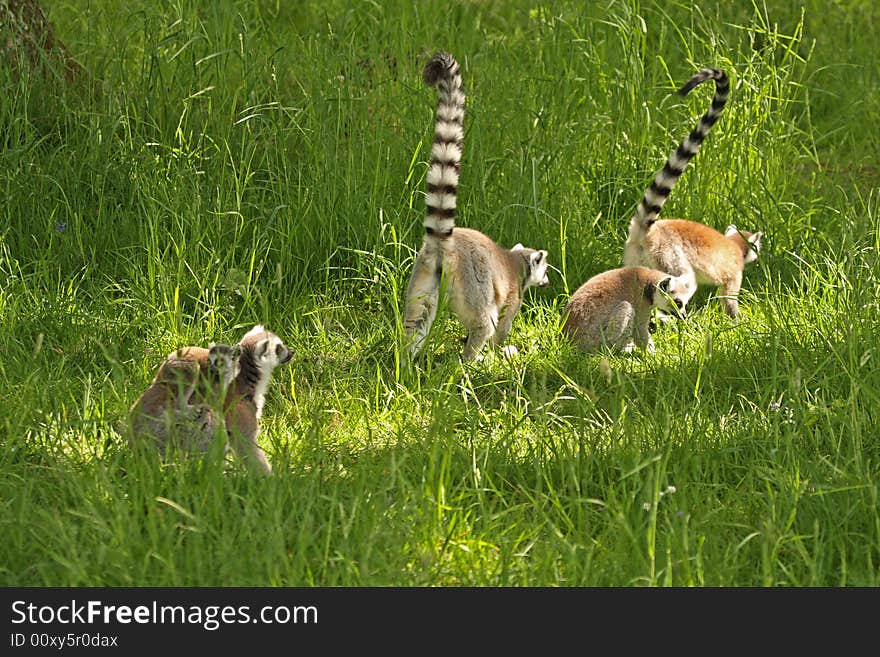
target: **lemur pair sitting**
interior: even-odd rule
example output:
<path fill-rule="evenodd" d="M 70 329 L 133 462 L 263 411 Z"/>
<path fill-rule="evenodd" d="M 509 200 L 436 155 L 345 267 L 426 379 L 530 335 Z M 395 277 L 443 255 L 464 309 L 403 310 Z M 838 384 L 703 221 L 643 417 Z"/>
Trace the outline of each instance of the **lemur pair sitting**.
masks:
<path fill-rule="evenodd" d="M 224 449 L 229 448 L 258 472 L 271 473 L 271 465 L 257 440 L 265 394 L 275 368 L 290 361 L 292 354 L 279 337 L 257 324 L 235 345 L 213 344 L 207 349 L 200 347 L 184 347 L 169 354 L 159 368 L 151 384 L 131 407 L 129 414 L 129 439 L 133 445 L 151 444 L 163 452 L 174 448 L 191 453 L 206 453 L 220 440 Z"/>
<path fill-rule="evenodd" d="M 736 318 L 744 265 L 757 259 L 762 233 L 749 233 L 730 226 L 724 234 L 703 224 L 679 219 L 658 220 L 659 212 L 684 169 L 698 150 L 726 104 L 729 88 L 728 76 L 721 70 L 704 68 L 678 91 L 681 96 L 707 80 L 716 80 L 716 92 L 711 106 L 697 126 L 656 175 L 633 216 L 624 252 L 625 267 L 604 272 L 590 279 L 573 294 L 564 313 L 563 333 L 589 351 L 604 345 L 629 349 L 636 345 L 654 351 L 648 327 L 654 307 L 684 315 L 687 304 L 699 283 L 720 286 L 728 315 Z M 526 288 L 549 284 L 547 251 L 525 248 L 518 244 L 508 251 L 479 231 L 455 226 L 459 177 L 464 133 L 463 124 L 465 100 L 458 61 L 448 53 L 437 53 L 427 64 L 424 75 L 427 84 L 438 87 L 439 97 L 427 184 L 425 234 L 407 289 L 404 328 L 412 357 L 422 349 L 436 314 L 442 279 L 446 279 L 446 296 L 454 313 L 468 331 L 463 355 L 466 360 L 475 359 L 488 338 L 500 345 L 507 337 Z M 506 353 L 513 354 L 517 349 L 508 345 Z"/>

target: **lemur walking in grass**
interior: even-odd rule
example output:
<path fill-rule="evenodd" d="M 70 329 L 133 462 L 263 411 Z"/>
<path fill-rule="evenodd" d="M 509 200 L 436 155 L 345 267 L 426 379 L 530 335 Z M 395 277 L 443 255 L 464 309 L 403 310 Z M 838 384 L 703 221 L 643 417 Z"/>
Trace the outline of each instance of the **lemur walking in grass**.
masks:
<path fill-rule="evenodd" d="M 653 354 L 654 345 L 648 329 L 653 307 L 682 315 L 686 312 L 687 288 L 680 278 L 673 277 L 663 272 L 643 267 L 625 267 L 603 272 L 592 277 L 575 291 L 563 313 L 563 333 L 585 351 L 595 351 L 604 346 L 630 351 L 637 346 Z"/>
<path fill-rule="evenodd" d="M 646 191 L 631 220 L 623 258 L 625 266 L 643 266 L 662 271 L 677 278 L 676 287 L 684 286 L 686 290 L 682 297 L 685 304 L 700 284 L 718 286 L 727 314 L 735 318 L 738 314 L 738 295 L 741 286 L 744 265 L 756 261 L 760 250 L 762 233 L 742 231 L 730 224 L 724 234 L 704 224 L 680 219 L 658 220 L 659 214 L 672 189 L 720 116 L 727 102 L 729 91 L 728 75 L 720 69 L 705 68 L 690 79 L 677 93 L 685 96 L 695 87 L 709 80 L 715 80 L 716 89 L 710 108 L 701 118 L 696 127 L 669 158 Z"/>
<path fill-rule="evenodd" d="M 240 345 L 211 344 L 208 349 L 193 346 L 180 348 L 169 354 L 159 368 L 150 385 L 133 404 L 129 412 L 129 437 L 133 444 L 145 440 L 152 440 L 161 451 L 165 451 L 171 441 L 180 442 L 180 446 L 189 451 L 206 451 L 205 441 L 214 436 L 200 436 L 194 445 L 191 438 L 207 409 L 213 409 L 222 413 L 225 395 L 230 384 L 239 374 Z"/>
<path fill-rule="evenodd" d="M 459 64 L 451 54 L 441 52 L 433 56 L 423 72 L 427 85 L 437 86 L 439 97 L 430 163 L 426 178 L 427 183 L 425 233 L 422 246 L 416 258 L 406 294 L 404 328 L 411 356 L 415 357 L 423 347 L 436 314 L 442 278 L 446 278 L 446 295 L 451 309 L 468 331 L 463 356 L 465 360 L 476 359 L 489 338 L 499 345 L 508 337 L 514 317 L 521 305 L 524 291 L 531 286 L 546 286 L 549 282 L 547 274 L 547 251 L 526 248 L 519 244 L 508 250 L 499 246 L 490 238 L 477 230 L 456 226 L 457 196 L 464 134 L 463 127 L 465 101 Z M 515 354 L 515 347 L 509 346 L 506 353 Z"/>

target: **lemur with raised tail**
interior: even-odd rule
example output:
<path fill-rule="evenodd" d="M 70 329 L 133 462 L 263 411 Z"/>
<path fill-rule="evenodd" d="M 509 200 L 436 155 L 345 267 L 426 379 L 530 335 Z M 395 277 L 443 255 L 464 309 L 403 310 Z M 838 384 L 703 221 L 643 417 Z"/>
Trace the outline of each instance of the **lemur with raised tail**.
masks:
<path fill-rule="evenodd" d="M 521 305 L 524 291 L 531 286 L 547 286 L 547 251 L 526 248 L 519 244 L 510 249 L 502 248 L 486 235 L 474 229 L 456 226 L 457 199 L 464 133 L 463 126 L 465 101 L 459 64 L 451 54 L 442 52 L 434 55 L 424 69 L 424 79 L 428 85 L 437 87 L 439 96 L 430 162 L 426 177 L 427 192 L 424 240 L 414 264 L 407 290 L 404 314 L 404 329 L 411 357 L 415 357 L 423 347 L 437 311 L 442 278 L 446 278 L 446 297 L 453 312 L 468 332 L 463 353 L 464 360 L 474 360 L 489 339 L 500 345 L 508 337 L 513 320 Z M 517 350 L 510 345 L 505 351 L 511 355 Z"/>
<path fill-rule="evenodd" d="M 684 97 L 697 86 L 709 80 L 715 80 L 716 90 L 710 107 L 700 120 L 696 127 L 669 158 L 645 192 L 630 223 L 623 259 L 626 266 L 643 266 L 662 271 L 677 278 L 686 291 L 683 297 L 685 304 L 695 292 L 698 284 L 718 286 L 727 314 L 735 318 L 738 314 L 738 295 L 741 287 L 744 265 L 756 261 L 761 244 L 762 232 L 746 232 L 731 224 L 724 234 L 702 223 L 680 219 L 658 220 L 660 211 L 674 186 L 720 116 L 727 102 L 729 91 L 729 78 L 723 70 L 707 67 L 695 75 L 677 92 Z"/>

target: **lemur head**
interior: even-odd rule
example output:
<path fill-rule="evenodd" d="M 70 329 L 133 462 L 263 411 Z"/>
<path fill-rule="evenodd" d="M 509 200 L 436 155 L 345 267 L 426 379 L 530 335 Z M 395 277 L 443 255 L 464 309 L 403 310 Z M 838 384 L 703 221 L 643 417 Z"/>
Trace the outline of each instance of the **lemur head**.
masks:
<path fill-rule="evenodd" d="M 754 262 L 758 259 L 761 243 L 762 231 L 752 232 L 739 230 L 735 225 L 730 225 L 725 232 L 725 236 L 735 240 L 743 250 L 744 264 L 748 264 Z"/>
<path fill-rule="evenodd" d="M 668 276 L 657 282 L 655 290 L 646 289 L 646 294 L 650 303 L 660 310 L 671 312 L 682 318 L 686 318 L 686 305 L 693 294 L 694 290 L 683 277 L 676 277 Z"/>
<path fill-rule="evenodd" d="M 233 381 L 240 371 L 240 365 L 239 360 L 241 353 L 241 346 L 237 344 L 232 346 L 224 344 L 216 344 L 212 342 L 209 346 L 208 359 L 210 372 L 212 377 L 221 384 L 224 390 Z"/>
<path fill-rule="evenodd" d="M 549 285 L 549 279 L 547 273 L 548 268 L 547 251 L 527 248 L 521 244 L 517 244 L 510 251 L 519 253 L 523 259 L 524 267 L 523 290 L 533 286 L 538 287 L 545 287 Z"/>
<path fill-rule="evenodd" d="M 276 367 L 290 361 L 293 354 L 278 336 L 267 330 L 261 325 L 256 325 L 240 341 L 239 346 L 249 353 L 252 361 L 262 370 L 271 372 Z"/>
<path fill-rule="evenodd" d="M 242 353 L 240 360 L 241 364 L 241 372 L 238 379 L 238 391 L 252 395 L 256 408 L 256 416 L 259 420 L 261 414 L 266 390 L 272 377 L 273 370 L 278 366 L 289 362 L 292 357 L 292 353 L 277 335 L 267 330 L 261 325 L 257 325 L 244 336 L 240 342 Z"/>

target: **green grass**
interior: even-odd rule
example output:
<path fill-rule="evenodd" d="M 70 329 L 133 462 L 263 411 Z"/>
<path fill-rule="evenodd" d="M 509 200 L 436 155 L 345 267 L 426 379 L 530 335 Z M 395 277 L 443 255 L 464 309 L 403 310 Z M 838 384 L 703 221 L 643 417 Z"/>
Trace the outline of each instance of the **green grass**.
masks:
<path fill-rule="evenodd" d="M 167 585 L 880 586 L 880 189 L 880 52 L 865 25 L 880 22 L 878 3 L 807 0 L 803 12 L 756 3 L 600 2 L 191 2 L 44 1 L 49 16 L 88 74 L 69 88 L 50 74 L 19 79 L 0 66 L 0 534 L 0 584 L 71 586 Z M 765 232 L 762 256 L 745 274 L 741 321 L 732 324 L 708 289 L 696 295 L 691 318 L 656 332 L 657 355 L 584 355 L 562 341 L 558 319 L 570 293 L 592 274 L 620 265 L 628 219 L 647 182 L 708 106 L 710 89 L 679 99 L 673 91 L 706 64 L 727 69 L 734 85 L 726 111 L 664 208 L 664 214 Z M 410 367 L 401 346 L 400 311 L 413 256 L 420 243 L 425 168 L 436 97 L 420 80 L 425 61 L 442 48 L 461 60 L 468 99 L 459 222 L 483 230 L 502 244 L 546 248 L 555 267 L 550 288 L 530 292 L 510 338 L 522 353 L 509 362 L 493 351 L 484 362 L 462 366 L 457 357 L 462 328 L 445 312 L 418 369 Z M 208 462 L 161 463 L 131 454 L 115 429 L 166 353 L 181 345 L 232 342 L 259 321 L 278 333 L 297 354 L 270 387 L 261 438 L 276 471 L 270 479 Z"/>

